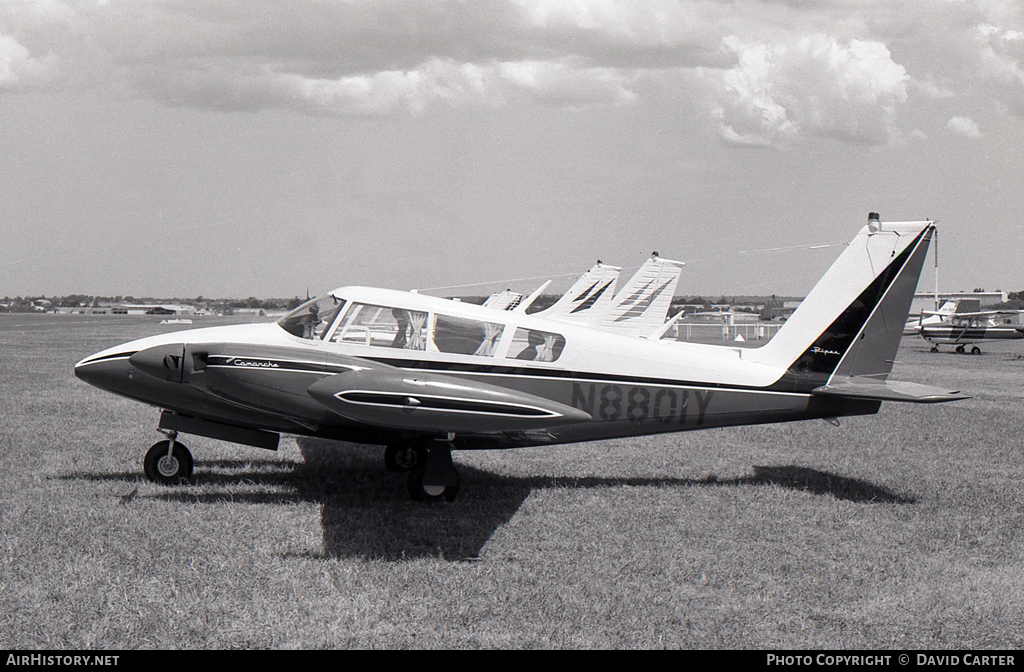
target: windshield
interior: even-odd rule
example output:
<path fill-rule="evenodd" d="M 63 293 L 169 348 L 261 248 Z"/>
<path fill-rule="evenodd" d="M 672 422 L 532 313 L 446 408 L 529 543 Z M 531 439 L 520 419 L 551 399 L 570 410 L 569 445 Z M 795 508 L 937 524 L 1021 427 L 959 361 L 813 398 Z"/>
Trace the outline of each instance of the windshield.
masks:
<path fill-rule="evenodd" d="M 306 302 L 289 313 L 277 323 L 284 329 L 295 336 L 310 339 L 322 339 L 328 328 L 344 307 L 345 301 L 332 294 L 328 294 Z"/>

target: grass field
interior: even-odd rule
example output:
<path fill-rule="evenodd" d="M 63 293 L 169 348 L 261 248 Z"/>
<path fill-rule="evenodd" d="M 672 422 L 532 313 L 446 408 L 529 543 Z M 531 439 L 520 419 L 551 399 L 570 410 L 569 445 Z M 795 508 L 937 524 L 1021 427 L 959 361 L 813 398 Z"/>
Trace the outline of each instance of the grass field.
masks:
<path fill-rule="evenodd" d="M 473 648 L 1016 648 L 1024 645 L 1024 361 L 1021 343 L 989 346 L 983 356 L 931 354 L 922 340 L 904 339 L 893 378 L 963 389 L 972 400 L 935 406 L 885 404 L 877 416 L 844 419 L 840 428 L 816 421 L 502 452 L 457 453 L 463 492 L 454 504 L 422 505 L 407 500 L 404 477 L 384 471 L 379 448 L 288 438 L 276 453 L 186 436 L 197 462 L 194 484 L 172 489 L 142 480 L 142 454 L 156 439 L 157 410 L 93 389 L 72 376 L 75 361 L 104 347 L 162 330 L 180 329 L 149 318 L 3 315 L 0 326 L 0 648 Z"/>

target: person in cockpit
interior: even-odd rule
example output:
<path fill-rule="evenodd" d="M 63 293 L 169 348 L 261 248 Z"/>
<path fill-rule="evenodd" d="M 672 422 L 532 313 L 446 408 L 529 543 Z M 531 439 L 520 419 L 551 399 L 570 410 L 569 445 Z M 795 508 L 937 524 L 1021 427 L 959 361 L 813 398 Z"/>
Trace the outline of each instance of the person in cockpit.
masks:
<path fill-rule="evenodd" d="M 309 308 L 307 314 L 302 316 L 299 321 L 303 330 L 302 337 L 308 339 L 313 339 L 316 334 L 316 328 L 321 322 L 319 315 L 319 309 L 318 305 L 314 303 Z"/>
<path fill-rule="evenodd" d="M 407 311 L 396 308 L 393 308 L 392 314 L 397 323 L 397 333 L 391 345 L 392 348 L 405 348 L 408 338 L 408 333 L 410 325 L 410 321 Z"/>
<path fill-rule="evenodd" d="M 521 351 L 515 358 L 519 360 L 528 360 L 532 361 L 539 360 L 540 356 L 538 349 L 544 342 L 544 337 L 542 333 L 531 330 L 527 332 L 528 340 L 528 347 Z"/>

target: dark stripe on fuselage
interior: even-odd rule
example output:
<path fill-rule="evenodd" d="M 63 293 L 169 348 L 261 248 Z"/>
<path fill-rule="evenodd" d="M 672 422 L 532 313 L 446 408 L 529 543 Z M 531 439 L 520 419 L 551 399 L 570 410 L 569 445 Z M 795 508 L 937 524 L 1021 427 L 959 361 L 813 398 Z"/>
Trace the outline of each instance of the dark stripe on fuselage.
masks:
<path fill-rule="evenodd" d="M 746 391 L 799 392 L 773 386 L 769 389 L 763 387 L 674 379 L 556 369 L 519 367 L 376 357 L 359 357 L 368 361 L 408 370 L 422 370 L 454 375 L 465 374 L 520 378 L 540 378 L 555 381 L 577 382 L 581 381 L 656 386 L 682 387 Z M 219 355 L 210 355 L 208 367 L 270 371 L 295 371 L 330 375 L 350 371 L 351 367 L 340 365 L 328 365 L 290 360 Z M 228 363 L 228 360 L 241 360 L 253 364 Z"/>
<path fill-rule="evenodd" d="M 983 340 L 1016 339 L 1024 337 L 1024 335 L 1012 328 L 994 327 L 996 328 L 976 327 L 963 328 L 957 327 L 924 327 L 921 331 L 921 336 L 926 339 L 932 338 L 948 340 Z"/>
<path fill-rule="evenodd" d="M 364 359 L 400 368 L 414 370 L 419 369 L 450 374 L 469 374 L 531 378 L 541 378 L 553 380 L 607 382 L 656 386 L 668 386 L 745 391 L 765 391 L 762 387 L 676 379 L 555 369 L 532 368 L 495 365 L 485 365 L 421 360 L 395 359 L 379 357 L 365 357 Z"/>

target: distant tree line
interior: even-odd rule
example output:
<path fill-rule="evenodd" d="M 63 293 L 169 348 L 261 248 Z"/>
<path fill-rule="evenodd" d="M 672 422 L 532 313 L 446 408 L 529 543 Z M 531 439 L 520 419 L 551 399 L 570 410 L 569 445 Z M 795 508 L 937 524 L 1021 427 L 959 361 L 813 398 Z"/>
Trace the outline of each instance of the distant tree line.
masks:
<path fill-rule="evenodd" d="M 124 296 L 103 296 L 79 294 L 48 297 L 44 295 L 30 296 L 3 297 L 0 301 L 0 313 L 41 312 L 64 308 L 125 304 L 135 305 L 158 304 L 190 305 L 201 311 L 220 314 L 230 314 L 240 309 L 274 311 L 291 310 L 306 300 L 298 297 L 262 299 L 251 297 L 243 299 L 212 299 L 201 296 L 190 298 L 164 298 Z M 705 310 L 714 305 L 732 305 L 736 311 L 759 312 L 763 320 L 769 320 L 783 313 L 783 304 L 792 297 L 768 297 L 746 296 L 721 296 L 715 299 L 698 296 L 686 297 L 674 296 L 669 313 L 673 315 L 681 309 L 688 312 Z M 1010 310 L 1024 310 L 1024 290 L 1009 293 L 1007 302 L 999 304 L 995 308 Z M 548 307 L 556 302 L 560 295 L 546 294 L 539 297 L 527 312 L 533 313 Z M 462 301 L 480 304 L 488 297 L 482 296 L 461 297 Z M 754 305 L 763 307 L 755 310 Z"/>
<path fill-rule="evenodd" d="M 1021 291 L 1008 293 L 1008 298 L 1007 302 L 998 305 L 997 308 L 1001 309 L 1016 310 L 1024 310 L 1024 290 Z"/>
<path fill-rule="evenodd" d="M 78 294 L 48 297 L 44 295 L 8 297 L 0 298 L 0 313 L 41 312 L 50 311 L 60 308 L 87 307 L 122 304 L 133 305 L 164 304 L 190 305 L 199 310 L 215 313 L 228 314 L 240 309 L 261 309 L 269 311 L 289 310 L 301 304 L 305 300 L 298 297 L 287 299 L 260 299 L 253 297 L 242 299 L 210 299 L 200 296 L 193 298 L 165 298 L 122 296 L 101 296 Z"/>

